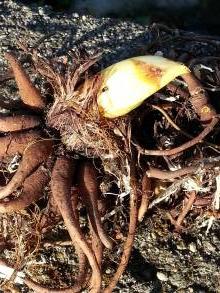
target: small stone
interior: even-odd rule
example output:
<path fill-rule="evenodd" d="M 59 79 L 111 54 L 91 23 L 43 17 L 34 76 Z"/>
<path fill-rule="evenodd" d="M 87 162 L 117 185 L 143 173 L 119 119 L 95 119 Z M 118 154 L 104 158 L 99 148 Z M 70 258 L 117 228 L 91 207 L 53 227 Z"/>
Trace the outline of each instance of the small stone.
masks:
<path fill-rule="evenodd" d="M 73 13 L 72 15 L 74 16 L 72 17 L 79 18 L 79 14 L 77 13 Z"/>
<path fill-rule="evenodd" d="M 219 241 L 218 237 L 214 236 L 213 235 L 212 240 L 214 244 L 218 244 L 219 242 Z"/>
<path fill-rule="evenodd" d="M 166 282 L 168 279 L 167 275 L 161 272 L 157 272 L 157 278 L 161 281 L 162 281 Z"/>
<path fill-rule="evenodd" d="M 44 9 L 41 7 L 39 7 L 38 11 L 39 15 L 44 15 Z"/>
<path fill-rule="evenodd" d="M 185 250 L 186 248 L 185 244 L 182 242 L 178 244 L 176 245 L 178 246 L 176 246 L 178 250 Z"/>
<path fill-rule="evenodd" d="M 151 238 L 155 240 L 157 238 L 155 234 L 155 233 L 152 232 L 150 235 L 151 235 Z"/>
<path fill-rule="evenodd" d="M 103 41 L 105 42 L 109 41 L 109 38 L 105 36 L 103 36 Z"/>
<path fill-rule="evenodd" d="M 164 55 L 162 51 L 156 51 L 154 55 L 158 56 L 162 56 L 163 58 L 163 54 Z"/>
<path fill-rule="evenodd" d="M 106 269 L 105 273 L 107 274 L 111 274 L 112 273 L 111 269 Z"/>
<path fill-rule="evenodd" d="M 194 253 L 197 251 L 196 246 L 197 245 L 193 242 L 192 241 L 189 245 L 189 250 Z"/>

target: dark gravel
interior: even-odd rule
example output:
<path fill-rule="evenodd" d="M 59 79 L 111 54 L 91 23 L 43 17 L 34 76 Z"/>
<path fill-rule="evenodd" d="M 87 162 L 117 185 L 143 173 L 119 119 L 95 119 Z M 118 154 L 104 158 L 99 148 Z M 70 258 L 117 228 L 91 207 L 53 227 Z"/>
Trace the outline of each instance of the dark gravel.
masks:
<path fill-rule="evenodd" d="M 40 7 L 35 5 L 28 7 L 13 1 L 0 1 L 0 27 L 1 31 L 0 35 L 1 41 L 0 54 L 15 46 L 16 39 L 32 45 L 39 41 L 41 38 L 46 36 L 49 38 L 41 44 L 45 49 L 47 56 L 56 55 L 61 55 L 69 50 L 80 46 L 85 48 L 92 53 L 97 51 L 103 53 L 102 65 L 104 66 L 108 63 L 134 55 L 148 43 L 149 37 L 147 28 L 131 22 L 120 21 L 107 18 L 96 18 L 84 15 L 80 16 L 76 13 L 69 14 L 55 13 L 48 6 Z"/>

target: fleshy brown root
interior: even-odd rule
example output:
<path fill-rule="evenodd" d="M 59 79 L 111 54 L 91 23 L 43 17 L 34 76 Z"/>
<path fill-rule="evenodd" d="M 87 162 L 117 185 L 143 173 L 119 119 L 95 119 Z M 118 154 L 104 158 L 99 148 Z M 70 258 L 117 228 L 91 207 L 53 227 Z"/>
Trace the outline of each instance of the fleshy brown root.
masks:
<path fill-rule="evenodd" d="M 23 103 L 29 107 L 34 110 L 41 110 L 45 107 L 45 103 L 42 97 L 41 96 L 40 92 L 32 83 L 29 77 L 19 62 L 16 58 L 12 53 L 7 53 L 6 52 L 5 57 L 11 65 L 16 82 L 19 89 L 21 99 L 22 99 Z"/>
<path fill-rule="evenodd" d="M 25 180 L 23 186 L 23 190 L 21 194 L 18 198 L 11 199 L 8 201 L 0 201 L 0 213 L 9 213 L 17 211 L 24 209 L 30 205 L 32 203 L 38 200 L 43 194 L 44 187 L 45 187 L 49 179 L 48 173 L 47 172 L 43 166 L 39 166 L 37 170 L 31 175 L 27 178 Z"/>
<path fill-rule="evenodd" d="M 94 231 L 97 231 L 99 237 L 102 242 L 107 248 L 112 249 L 113 243 L 104 230 L 102 226 L 100 212 L 99 214 L 98 205 L 98 199 L 100 191 L 99 188 L 97 181 L 97 177 L 96 170 L 92 163 L 88 162 L 83 162 L 80 169 L 80 177 L 79 181 L 80 186 L 80 190 L 84 199 L 85 199 L 86 206 L 88 210 L 90 221 Z"/>
<path fill-rule="evenodd" d="M 0 146 L 1 144 L 0 153 L 0 158 L 1 160 L 7 156 L 11 156 L 17 153 L 19 154 L 23 154 L 23 153 L 26 148 L 28 144 L 38 141 L 41 137 L 41 133 L 38 131 L 23 131 L 25 132 L 17 133 L 12 133 L 0 138 Z"/>
<path fill-rule="evenodd" d="M 0 199 L 2 199 L 8 196 L 18 188 L 24 182 L 25 178 L 31 174 L 43 161 L 46 161 L 52 150 L 52 146 L 53 144 L 51 140 L 43 140 L 32 143 L 26 147 L 26 150 L 24 151 L 22 160 L 16 173 L 8 184 L 0 190 Z"/>
<path fill-rule="evenodd" d="M 101 275 L 99 267 L 94 254 L 91 248 L 86 241 L 85 238 L 80 229 L 79 223 L 74 214 L 71 204 L 70 194 L 71 192 L 71 185 L 73 173 L 73 163 L 69 160 L 65 158 L 58 158 L 53 169 L 52 174 L 51 189 L 55 200 L 57 204 L 69 233 L 72 240 L 75 244 L 76 242 L 86 256 L 92 269 L 92 278 L 93 282 L 91 285 L 91 292 L 96 293 L 100 292 L 101 288 Z"/>
<path fill-rule="evenodd" d="M 15 115 L 17 116 L 0 117 L 0 131 L 3 132 L 11 132 L 24 130 L 33 128 L 40 125 L 40 120 L 38 116 L 24 115 Z"/>

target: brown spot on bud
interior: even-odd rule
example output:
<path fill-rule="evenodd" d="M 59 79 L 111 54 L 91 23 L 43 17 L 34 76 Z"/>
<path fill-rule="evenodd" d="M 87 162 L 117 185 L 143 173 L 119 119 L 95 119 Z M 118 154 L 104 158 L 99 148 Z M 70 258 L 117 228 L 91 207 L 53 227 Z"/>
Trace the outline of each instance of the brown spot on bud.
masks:
<path fill-rule="evenodd" d="M 160 88 L 160 84 L 161 78 L 164 72 L 161 69 L 161 68 L 154 66 L 138 60 L 132 60 L 137 67 L 140 71 L 140 76 L 143 76 L 144 80 L 147 80 L 148 82 L 153 84 L 159 88 Z"/>

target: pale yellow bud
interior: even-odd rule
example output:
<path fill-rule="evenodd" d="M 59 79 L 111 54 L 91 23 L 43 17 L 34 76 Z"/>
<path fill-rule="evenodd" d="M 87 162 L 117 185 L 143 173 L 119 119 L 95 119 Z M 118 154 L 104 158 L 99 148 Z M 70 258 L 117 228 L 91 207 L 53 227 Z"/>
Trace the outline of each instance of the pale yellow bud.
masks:
<path fill-rule="evenodd" d="M 126 114 L 139 106 L 143 101 L 166 85 L 176 77 L 190 72 L 190 70 L 184 65 L 159 56 L 153 56 L 150 55 L 146 56 L 140 56 L 124 60 L 112 65 L 101 72 L 103 80 L 97 99 L 100 112 L 105 118 L 115 118 Z"/>

